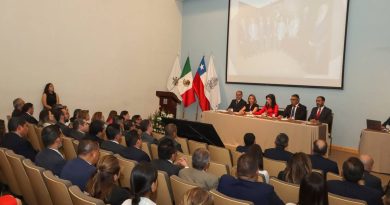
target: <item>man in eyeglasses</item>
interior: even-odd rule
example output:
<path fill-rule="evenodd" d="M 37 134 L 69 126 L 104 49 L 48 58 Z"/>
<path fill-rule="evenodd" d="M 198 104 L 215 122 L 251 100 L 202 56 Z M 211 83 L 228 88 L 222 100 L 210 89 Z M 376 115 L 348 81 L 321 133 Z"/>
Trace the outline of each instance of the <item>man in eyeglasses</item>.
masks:
<path fill-rule="evenodd" d="M 306 120 L 307 116 L 307 109 L 305 105 L 300 104 L 300 99 L 298 94 L 293 94 L 290 99 L 291 103 L 291 104 L 287 106 L 283 113 L 283 117 L 295 120 Z"/>

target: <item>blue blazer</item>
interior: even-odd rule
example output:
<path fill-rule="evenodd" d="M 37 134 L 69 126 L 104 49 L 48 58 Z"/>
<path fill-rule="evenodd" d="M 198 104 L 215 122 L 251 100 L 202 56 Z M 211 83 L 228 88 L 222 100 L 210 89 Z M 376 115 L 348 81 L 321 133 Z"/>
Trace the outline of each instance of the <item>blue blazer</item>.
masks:
<path fill-rule="evenodd" d="M 313 169 L 318 169 L 323 171 L 324 173 L 325 176 L 327 172 L 331 172 L 337 174 L 339 174 L 338 166 L 337 163 L 322 156 L 318 154 L 312 154 L 314 155 L 310 155 L 312 166 Z"/>
<path fill-rule="evenodd" d="M 84 160 L 78 157 L 78 158 L 68 161 L 63 168 L 60 177 L 61 178 L 71 181 L 73 185 L 77 185 L 83 192 L 85 189 L 85 187 L 89 179 L 94 173 L 96 169 L 96 167 L 90 164 Z"/>
<path fill-rule="evenodd" d="M 127 147 L 119 154 L 125 158 L 139 162 L 143 161 L 150 162 L 150 159 L 148 155 L 142 150 L 138 149 L 135 147 Z"/>
<path fill-rule="evenodd" d="M 59 176 L 61 173 L 62 169 L 64 166 L 66 162 L 66 161 L 60 154 L 55 151 L 48 148 L 45 148 L 36 155 L 35 161 L 36 165 L 37 165 L 48 170 L 51 170 L 55 175 Z"/>
<path fill-rule="evenodd" d="M 274 191 L 274 189 L 272 186 L 265 183 L 248 181 L 234 178 L 234 177 L 227 175 L 223 175 L 220 179 L 217 189 L 220 192 L 228 196 L 239 199 L 244 200 L 250 201 L 254 203 L 254 205 L 284 205 L 283 201 L 280 199 Z"/>
<path fill-rule="evenodd" d="M 108 140 L 101 142 L 100 148 L 106 150 L 113 152 L 114 154 L 118 154 L 122 152 L 125 148 L 124 146 L 114 142 Z"/>
<path fill-rule="evenodd" d="M 30 142 L 26 139 L 13 132 L 9 132 L 3 136 L 2 142 L 1 146 L 3 147 L 14 151 L 14 153 L 24 156 L 24 157 L 29 159 L 34 162 L 35 161 L 35 157 L 37 153 L 32 146 Z"/>
<path fill-rule="evenodd" d="M 380 192 L 374 189 L 354 183 L 346 181 L 330 180 L 332 181 L 328 181 L 328 191 L 331 193 L 342 196 L 361 200 L 366 201 L 368 205 L 383 205 L 383 202 L 381 196 L 382 196 Z"/>
<path fill-rule="evenodd" d="M 264 153 L 264 157 L 271 159 L 285 161 L 289 161 L 292 157 L 293 154 L 290 152 L 284 150 L 280 147 L 278 147 L 274 148 L 266 149 Z"/>

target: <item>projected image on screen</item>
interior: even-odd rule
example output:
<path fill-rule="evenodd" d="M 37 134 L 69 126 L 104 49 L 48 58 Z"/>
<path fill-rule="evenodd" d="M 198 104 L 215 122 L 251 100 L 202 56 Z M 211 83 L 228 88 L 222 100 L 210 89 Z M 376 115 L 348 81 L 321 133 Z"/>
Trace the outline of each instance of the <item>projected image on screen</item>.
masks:
<path fill-rule="evenodd" d="M 345 35 L 348 0 L 230 0 L 227 69 L 227 83 L 247 83 L 304 86 L 329 87 L 338 88 L 342 87 Z"/>

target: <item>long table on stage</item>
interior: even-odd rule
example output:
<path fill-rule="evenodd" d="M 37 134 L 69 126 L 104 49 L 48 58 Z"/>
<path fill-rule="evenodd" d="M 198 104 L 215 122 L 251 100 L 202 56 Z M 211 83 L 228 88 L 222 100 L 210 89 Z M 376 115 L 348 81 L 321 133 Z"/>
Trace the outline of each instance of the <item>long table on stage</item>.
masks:
<path fill-rule="evenodd" d="M 286 149 L 292 152 L 298 152 L 311 153 L 313 141 L 317 139 L 323 139 L 328 141 L 328 131 L 327 124 L 313 125 L 309 124 L 305 121 L 291 121 L 268 118 L 261 118 L 250 116 L 242 116 L 215 111 L 207 111 L 202 113 L 202 122 L 213 124 L 224 145 L 234 146 L 243 145 L 243 137 L 245 133 L 251 132 L 255 134 L 256 138 L 256 143 L 260 145 L 264 151 L 265 149 L 274 147 L 275 137 L 280 133 L 286 133 L 289 137 L 289 145 Z"/>
<path fill-rule="evenodd" d="M 359 154 L 367 154 L 371 156 L 374 160 L 374 164 L 372 170 L 375 172 L 390 174 L 390 133 L 364 129 L 366 130 L 362 130 L 360 139 L 359 150 Z"/>

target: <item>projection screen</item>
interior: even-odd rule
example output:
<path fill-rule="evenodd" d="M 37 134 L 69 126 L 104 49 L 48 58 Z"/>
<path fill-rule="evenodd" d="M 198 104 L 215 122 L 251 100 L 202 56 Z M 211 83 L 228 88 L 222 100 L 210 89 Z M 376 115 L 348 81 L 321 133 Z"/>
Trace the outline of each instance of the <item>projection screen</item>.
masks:
<path fill-rule="evenodd" d="M 275 85 L 318 87 L 337 88 L 342 89 L 343 85 L 344 54 L 348 9 L 348 0 L 230 0 L 229 11 L 226 83 L 270 84 Z"/>

